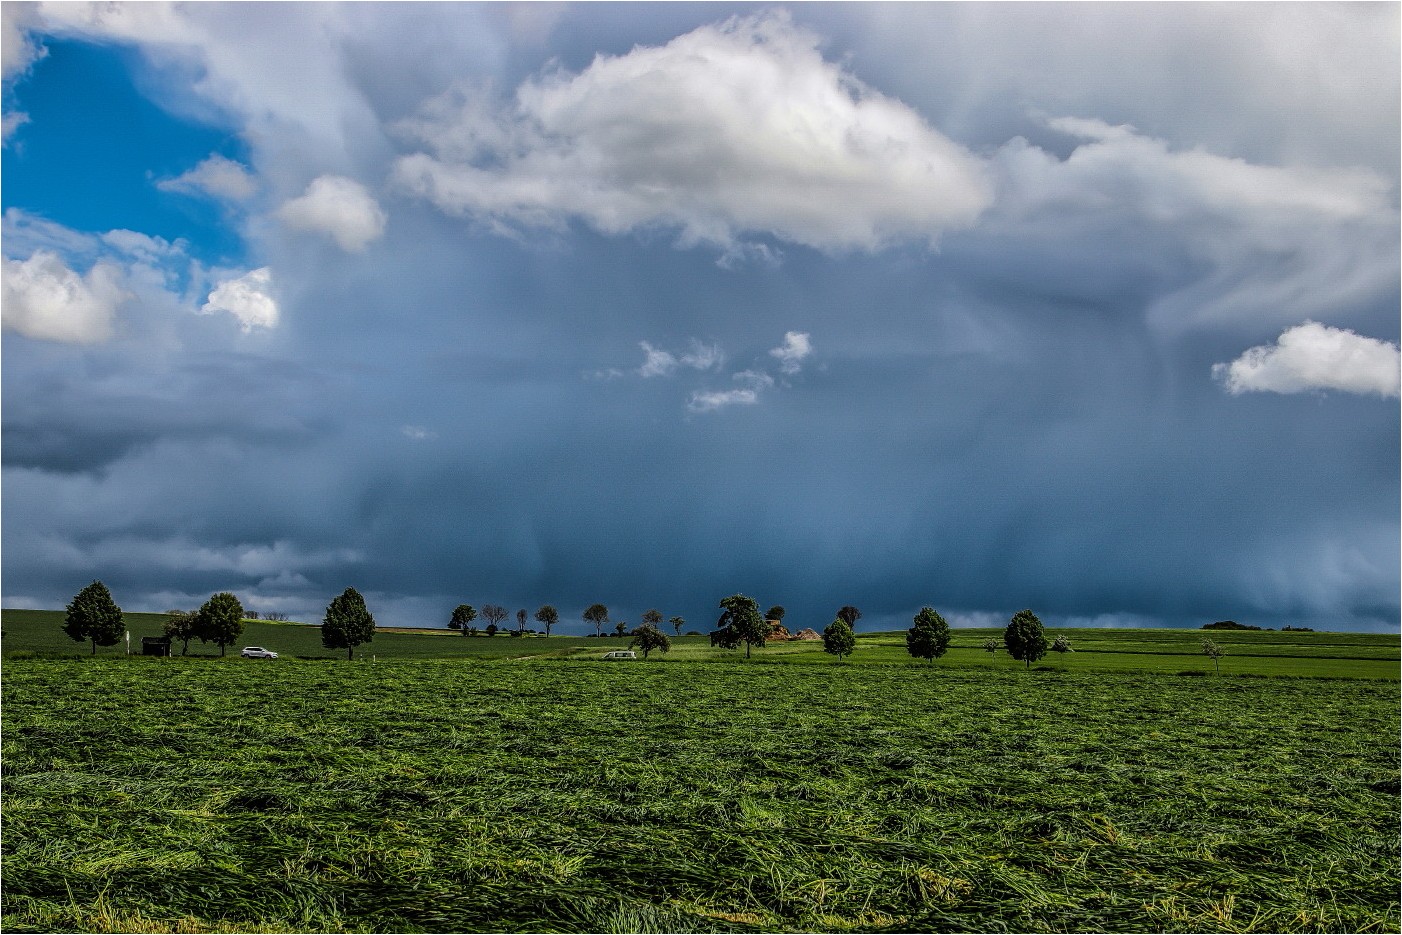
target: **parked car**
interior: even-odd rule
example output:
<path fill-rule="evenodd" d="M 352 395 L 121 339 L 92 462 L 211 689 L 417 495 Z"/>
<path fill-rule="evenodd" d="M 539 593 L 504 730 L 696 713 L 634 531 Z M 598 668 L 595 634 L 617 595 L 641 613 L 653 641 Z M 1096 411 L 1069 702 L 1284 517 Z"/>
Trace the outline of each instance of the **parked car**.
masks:
<path fill-rule="evenodd" d="M 635 651 L 609 651 L 602 658 L 605 660 L 636 660 L 637 656 Z"/>
<path fill-rule="evenodd" d="M 276 652 L 257 646 L 247 646 L 242 649 L 241 656 L 245 658 L 256 658 L 275 659 L 279 657 Z"/>

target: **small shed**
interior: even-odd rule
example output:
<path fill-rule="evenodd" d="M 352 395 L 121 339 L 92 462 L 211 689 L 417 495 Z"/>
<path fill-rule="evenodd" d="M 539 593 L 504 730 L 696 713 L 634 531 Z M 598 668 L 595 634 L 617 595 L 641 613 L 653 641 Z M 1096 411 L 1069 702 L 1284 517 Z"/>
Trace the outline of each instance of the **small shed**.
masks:
<path fill-rule="evenodd" d="M 147 636 L 142 638 L 142 656 L 162 656 L 169 657 L 171 653 L 171 639 L 167 637 L 155 637 Z"/>

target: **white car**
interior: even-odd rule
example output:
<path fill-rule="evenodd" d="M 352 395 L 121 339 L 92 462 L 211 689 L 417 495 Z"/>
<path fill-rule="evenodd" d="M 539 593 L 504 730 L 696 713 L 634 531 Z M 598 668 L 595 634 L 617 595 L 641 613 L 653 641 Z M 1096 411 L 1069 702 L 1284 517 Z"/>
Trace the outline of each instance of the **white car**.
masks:
<path fill-rule="evenodd" d="M 605 660 L 636 660 L 637 656 L 634 651 L 609 651 L 602 658 Z"/>
<path fill-rule="evenodd" d="M 278 658 L 278 653 L 258 646 L 250 646 L 242 648 L 241 656 L 245 658 L 255 658 L 274 659 Z"/>

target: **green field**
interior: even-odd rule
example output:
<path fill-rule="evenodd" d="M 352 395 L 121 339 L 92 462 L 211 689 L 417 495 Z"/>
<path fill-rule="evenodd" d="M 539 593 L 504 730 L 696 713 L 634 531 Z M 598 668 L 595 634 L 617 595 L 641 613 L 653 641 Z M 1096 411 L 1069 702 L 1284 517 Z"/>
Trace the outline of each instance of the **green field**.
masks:
<path fill-rule="evenodd" d="M 1226 631 L 1085 628 L 1048 630 L 1049 634 L 1068 636 L 1075 652 L 1064 654 L 1049 653 L 1036 667 L 1066 671 L 1139 671 L 1169 673 L 1214 672 L 1212 661 L 1201 653 L 1201 641 L 1208 637 L 1225 649 L 1220 668 L 1224 675 L 1266 675 L 1397 679 L 1402 672 L 1398 635 L 1324 632 Z M 435 633 L 382 631 L 356 654 L 381 658 L 509 658 L 543 656 L 595 656 L 627 646 L 628 638 L 505 636 L 469 638 L 447 630 Z M 8 657 L 31 655 L 86 656 L 90 644 L 73 642 L 62 633 L 63 612 L 7 610 L 3 611 L 3 653 Z M 228 659 L 246 665 L 236 654 L 242 645 L 261 645 L 298 659 L 345 658 L 345 651 L 322 648 L 319 629 L 301 624 L 247 621 L 244 634 Z M 960 629 L 954 631 L 950 652 L 935 665 L 943 667 L 1022 668 L 1003 651 L 990 655 L 981 646 L 989 637 L 1001 641 L 1001 629 Z M 906 651 L 903 633 L 858 634 L 857 650 L 846 664 L 914 665 Z M 749 663 L 835 665 L 837 660 L 823 652 L 820 642 L 781 642 L 754 651 Z M 671 653 L 653 656 L 648 663 L 694 661 L 737 662 L 745 652 L 712 649 L 706 637 L 674 637 Z M 124 614 L 136 648 L 141 636 L 161 634 L 165 617 L 160 614 Z M 219 656 L 219 647 L 192 642 L 189 654 L 202 658 Z M 123 656 L 125 645 L 97 649 L 98 656 Z"/>
<path fill-rule="evenodd" d="M 286 653 L 280 660 L 130 657 L 61 640 L 38 645 L 58 617 L 4 613 L 3 925 L 6 931 L 414 932 L 419 931 L 1186 931 L 1399 931 L 1399 728 L 1396 638 L 1343 634 L 1216 633 L 1229 647 L 1221 678 L 1176 675 L 1211 668 L 1188 631 L 1070 631 L 1078 651 L 1031 668 L 977 649 L 984 633 L 956 632 L 958 647 L 934 665 L 909 661 L 895 636 L 863 637 L 853 661 L 840 664 L 813 647 L 782 643 L 745 658 L 692 639 L 644 663 L 604 663 L 596 657 L 627 640 L 383 634 L 353 663 L 321 650 L 314 628 L 260 623 L 245 639 Z M 1242 677 L 1311 663 L 1355 666 L 1350 678 Z M 1376 666 L 1390 678 L 1359 678 L 1357 667 Z"/>

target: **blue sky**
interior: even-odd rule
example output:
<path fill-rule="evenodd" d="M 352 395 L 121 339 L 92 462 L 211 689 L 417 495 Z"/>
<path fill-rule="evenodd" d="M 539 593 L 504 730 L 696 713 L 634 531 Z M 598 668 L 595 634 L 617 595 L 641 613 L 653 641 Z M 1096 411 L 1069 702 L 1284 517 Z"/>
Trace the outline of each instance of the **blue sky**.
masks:
<path fill-rule="evenodd" d="M 843 603 L 861 607 L 866 627 L 903 627 L 927 603 L 960 625 L 999 624 L 1025 606 L 1053 624 L 1196 626 L 1214 620 L 1394 631 L 1399 615 L 1398 16 L 1396 5 L 617 4 L 4 4 L 3 597 L 5 607 L 60 607 L 95 576 L 131 611 L 196 606 L 215 590 L 233 590 L 249 608 L 314 620 L 345 586 L 361 589 L 382 624 L 444 624 L 455 604 L 557 605 L 569 631 L 596 600 L 632 624 L 651 606 L 705 628 L 735 591 L 788 607 L 792 623 L 821 629 Z"/>

